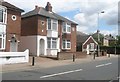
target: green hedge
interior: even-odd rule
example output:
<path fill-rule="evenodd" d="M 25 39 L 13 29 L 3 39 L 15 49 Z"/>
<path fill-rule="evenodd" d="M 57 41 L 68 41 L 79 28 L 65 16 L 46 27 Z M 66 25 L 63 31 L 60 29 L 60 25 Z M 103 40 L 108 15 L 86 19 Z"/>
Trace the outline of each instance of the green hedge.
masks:
<path fill-rule="evenodd" d="M 120 46 L 115 46 L 117 47 L 113 46 L 100 46 L 100 50 L 103 51 L 105 51 L 109 54 L 115 54 L 115 50 L 116 52 L 116 54 L 120 54 Z"/>

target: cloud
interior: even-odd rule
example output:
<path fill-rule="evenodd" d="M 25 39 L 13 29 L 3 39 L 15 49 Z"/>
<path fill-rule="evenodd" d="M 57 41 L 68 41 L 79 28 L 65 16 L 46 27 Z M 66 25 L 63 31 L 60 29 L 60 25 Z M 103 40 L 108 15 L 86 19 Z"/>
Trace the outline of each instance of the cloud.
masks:
<path fill-rule="evenodd" d="M 117 21 L 118 16 L 117 5 L 119 0 L 68 0 L 70 1 L 66 0 L 28 0 L 30 1 L 24 0 L 4 0 L 7 1 L 25 10 L 26 12 L 34 9 L 35 4 L 36 5 L 40 6 L 45 7 L 47 2 L 50 2 L 53 7 L 53 11 L 58 12 L 56 13 L 67 12 L 65 13 L 72 11 L 77 10 L 77 12 L 73 17 L 73 18 L 74 19 L 70 18 L 71 19 L 75 21 L 79 24 L 78 26 L 78 30 L 81 31 L 89 33 L 90 32 L 94 32 L 97 28 L 97 13 L 98 13 L 104 10 L 106 12 L 102 15 L 101 13 L 100 16 L 101 19 L 106 21 L 106 24 L 111 25 L 117 25 L 117 23 L 118 19 Z M 107 33 L 107 30 L 104 30 L 103 28 L 104 33 L 106 31 Z M 70 17 L 66 17 L 68 18 Z"/>
<path fill-rule="evenodd" d="M 116 36 L 116 30 L 108 31 L 110 30 L 102 30 L 99 32 L 105 35 L 113 34 L 111 35 Z M 118 31 L 117 30 L 117 32 L 118 32 Z"/>

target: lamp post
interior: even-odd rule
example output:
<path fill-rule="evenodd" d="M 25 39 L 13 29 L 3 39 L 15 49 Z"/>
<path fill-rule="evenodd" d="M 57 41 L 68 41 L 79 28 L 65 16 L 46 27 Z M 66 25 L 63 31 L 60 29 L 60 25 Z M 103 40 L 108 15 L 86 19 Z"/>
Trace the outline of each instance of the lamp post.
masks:
<path fill-rule="evenodd" d="M 100 43 L 100 38 L 99 31 L 100 33 L 99 28 L 99 14 L 104 13 L 104 11 L 96 13 L 98 14 L 98 28 L 97 32 L 98 36 L 97 35 L 98 39 L 98 52 L 97 56 L 101 55 L 99 54 L 100 52 L 100 48 L 99 41 Z"/>

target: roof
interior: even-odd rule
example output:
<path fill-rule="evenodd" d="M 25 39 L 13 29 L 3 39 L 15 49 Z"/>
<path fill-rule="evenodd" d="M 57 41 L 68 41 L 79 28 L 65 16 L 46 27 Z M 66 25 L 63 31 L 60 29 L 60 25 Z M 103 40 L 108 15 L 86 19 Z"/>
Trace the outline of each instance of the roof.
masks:
<path fill-rule="evenodd" d="M 115 38 L 111 35 L 107 35 L 103 38 L 105 39 L 110 40 L 115 40 Z"/>
<path fill-rule="evenodd" d="M 95 42 L 98 46 L 98 44 L 94 39 L 92 36 L 88 36 L 90 37 L 82 44 L 84 45 L 88 42 L 90 38 L 94 41 L 94 44 Z"/>
<path fill-rule="evenodd" d="M 77 35 L 77 42 L 80 43 L 84 43 L 89 37 L 89 35 L 83 36 Z"/>
<path fill-rule="evenodd" d="M 12 10 L 23 12 L 25 11 L 21 9 L 7 2 L 3 1 L 2 4 L 2 6 L 8 7 L 6 8 Z"/>
<path fill-rule="evenodd" d="M 78 31 L 77 34 L 77 43 L 85 44 L 91 37 L 93 41 L 97 44 L 98 44 L 91 35 L 88 35 L 84 33 Z"/>
<path fill-rule="evenodd" d="M 48 12 L 45 8 L 41 7 L 38 7 L 33 10 L 26 13 L 22 15 L 22 18 L 24 18 L 36 15 L 44 16 L 50 18 L 51 18 L 63 21 L 70 23 L 75 24 L 77 25 L 78 24 L 70 20 L 68 20 L 68 19 L 61 16 L 53 12 Z"/>
<path fill-rule="evenodd" d="M 38 8 L 37 8 L 33 10 L 22 15 L 22 19 L 23 18 L 36 15 L 42 15 L 43 16 L 52 18 L 57 19 L 53 14 L 46 11 L 45 8 L 40 7 Z"/>
<path fill-rule="evenodd" d="M 88 35 L 84 33 L 77 31 L 77 42 L 79 43 L 83 43 L 88 39 L 90 35 Z"/>

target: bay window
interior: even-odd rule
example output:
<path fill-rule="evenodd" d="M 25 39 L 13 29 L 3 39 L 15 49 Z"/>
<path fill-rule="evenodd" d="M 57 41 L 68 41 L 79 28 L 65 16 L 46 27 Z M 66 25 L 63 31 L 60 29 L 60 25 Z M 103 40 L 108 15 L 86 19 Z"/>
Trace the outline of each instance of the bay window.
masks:
<path fill-rule="evenodd" d="M 61 45 L 63 45 L 63 49 L 70 49 L 71 48 L 71 44 L 70 40 L 63 40 L 63 44 Z"/>
<path fill-rule="evenodd" d="M 56 49 L 57 47 L 57 38 L 47 38 L 48 47 L 47 45 L 48 49 Z"/>
<path fill-rule="evenodd" d="M 5 49 L 5 35 L 4 34 L 0 34 L 0 49 Z"/>
<path fill-rule="evenodd" d="M 48 30 L 50 30 L 57 31 L 58 29 L 58 21 L 57 20 L 48 18 Z"/>
<path fill-rule="evenodd" d="M 6 23 L 6 19 L 7 13 L 6 9 L 0 6 L 0 23 Z"/>
<path fill-rule="evenodd" d="M 63 32 L 66 33 L 71 33 L 71 24 L 69 24 L 65 22 L 63 22 L 62 26 L 63 24 L 62 28 L 63 26 Z"/>

